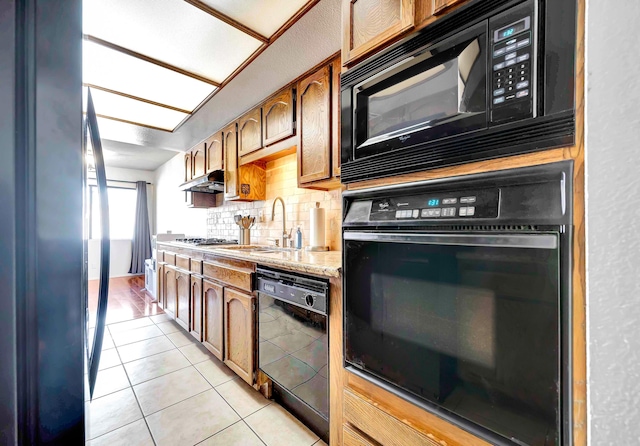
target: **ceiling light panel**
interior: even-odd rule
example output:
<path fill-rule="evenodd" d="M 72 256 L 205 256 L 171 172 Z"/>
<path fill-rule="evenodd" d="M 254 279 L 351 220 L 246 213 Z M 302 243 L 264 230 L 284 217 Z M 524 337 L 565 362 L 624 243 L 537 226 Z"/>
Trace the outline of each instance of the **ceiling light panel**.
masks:
<path fill-rule="evenodd" d="M 212 8 L 230 17 L 262 35 L 266 37 L 270 37 L 309 1 L 307 0 L 201 0 L 206 4 Z"/>
<path fill-rule="evenodd" d="M 83 82 L 185 110 L 191 111 L 216 89 L 211 85 L 159 66 L 108 48 L 93 42 L 83 41 Z"/>
<path fill-rule="evenodd" d="M 225 79 L 261 45 L 260 41 L 181 0 L 83 0 L 83 29 L 84 33 L 107 41 L 217 82 L 221 82 Z"/>
<path fill-rule="evenodd" d="M 96 114 L 171 131 L 188 115 L 177 111 L 150 104 L 111 93 L 105 92 L 100 90 L 92 89 L 92 96 L 96 112 Z M 86 96 L 86 87 L 84 90 Z M 84 102 L 86 105 L 86 98 Z"/>

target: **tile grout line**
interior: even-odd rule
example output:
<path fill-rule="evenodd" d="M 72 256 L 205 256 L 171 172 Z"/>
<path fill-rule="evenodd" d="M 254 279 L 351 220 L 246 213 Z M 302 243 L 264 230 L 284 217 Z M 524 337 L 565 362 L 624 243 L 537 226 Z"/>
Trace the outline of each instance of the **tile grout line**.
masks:
<path fill-rule="evenodd" d="M 131 380 L 127 371 L 123 363 L 122 365 L 128 380 L 130 384 L 130 389 L 133 394 L 139 409 L 148 431 L 154 445 L 155 446 L 157 446 L 157 444 L 154 437 L 152 432 L 148 424 L 142 408 L 137 395 L 135 391 L 131 382 Z M 121 361 L 122 361 L 120 354 L 118 351 L 118 355 Z"/>

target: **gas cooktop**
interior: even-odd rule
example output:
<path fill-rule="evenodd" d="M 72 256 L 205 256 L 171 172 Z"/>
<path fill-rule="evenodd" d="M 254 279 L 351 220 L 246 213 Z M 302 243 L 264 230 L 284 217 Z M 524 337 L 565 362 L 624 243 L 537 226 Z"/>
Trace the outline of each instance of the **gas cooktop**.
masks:
<path fill-rule="evenodd" d="M 209 239 L 201 238 L 184 238 L 180 239 L 176 239 L 175 242 L 196 246 L 217 245 L 223 245 L 236 244 L 239 242 L 236 240 L 231 240 L 215 238 L 207 238 Z"/>

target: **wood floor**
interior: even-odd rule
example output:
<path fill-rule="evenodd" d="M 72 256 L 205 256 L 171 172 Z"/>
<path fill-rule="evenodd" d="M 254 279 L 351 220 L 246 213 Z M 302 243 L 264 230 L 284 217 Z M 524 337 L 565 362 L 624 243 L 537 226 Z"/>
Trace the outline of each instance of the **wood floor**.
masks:
<path fill-rule="evenodd" d="M 163 311 L 149 294 L 144 291 L 144 275 L 131 276 L 111 278 L 109 284 L 109 294 L 106 323 L 111 324 L 154 315 L 163 314 Z M 97 309 L 99 282 L 98 280 L 92 280 L 88 282 L 88 287 L 90 319 L 90 328 L 94 328 Z"/>

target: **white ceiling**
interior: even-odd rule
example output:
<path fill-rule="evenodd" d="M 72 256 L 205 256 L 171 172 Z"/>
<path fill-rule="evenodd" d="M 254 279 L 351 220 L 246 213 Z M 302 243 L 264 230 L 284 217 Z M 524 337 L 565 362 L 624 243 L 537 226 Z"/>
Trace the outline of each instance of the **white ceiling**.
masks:
<path fill-rule="evenodd" d="M 172 158 L 176 155 L 176 151 L 165 150 L 109 140 L 102 138 L 103 155 L 106 166 L 140 170 L 153 171 Z"/>
<path fill-rule="evenodd" d="M 127 157 L 139 167 L 123 164 L 125 160 L 105 160 L 107 165 L 122 167 L 152 169 L 163 157 L 159 155 L 148 163 L 144 160 L 136 161 L 134 157 L 151 156 L 152 151 L 162 149 L 184 151 L 206 138 L 212 133 L 275 91 L 339 50 L 341 42 L 341 0 L 322 0 L 209 100 L 181 126 L 172 133 L 112 120 L 99 118 L 101 137 L 126 144 L 110 146 L 115 153 L 128 148 Z M 286 0 L 209 0 L 205 2 L 236 20 L 244 20 L 243 24 L 249 26 L 251 14 L 246 15 L 246 9 L 236 9 L 238 14 L 245 13 L 245 17 L 236 14 L 231 6 L 245 5 L 251 11 L 257 11 L 256 16 L 264 13 L 264 4 L 274 4 L 277 8 L 294 7 Z M 264 27 L 257 32 L 269 34 L 270 28 Z M 307 3 L 301 0 L 292 0 L 291 4 Z M 134 151 L 131 147 L 143 147 L 144 151 Z M 168 152 L 167 159 L 174 156 L 176 152 Z M 171 105 L 177 106 L 178 102 L 174 100 Z M 103 0 L 84 0 L 89 1 L 107 1 Z M 198 11 L 194 6 L 186 5 Z M 273 25 L 277 30 L 280 26 Z"/>

